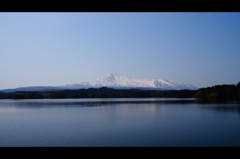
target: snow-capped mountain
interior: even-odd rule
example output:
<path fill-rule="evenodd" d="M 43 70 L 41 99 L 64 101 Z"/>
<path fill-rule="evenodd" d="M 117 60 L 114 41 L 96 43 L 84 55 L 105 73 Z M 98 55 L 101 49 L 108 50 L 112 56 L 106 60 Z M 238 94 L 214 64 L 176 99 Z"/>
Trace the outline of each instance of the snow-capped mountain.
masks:
<path fill-rule="evenodd" d="M 177 82 L 167 80 L 159 79 L 140 79 L 132 78 L 124 76 L 119 75 L 115 73 L 112 73 L 108 74 L 99 78 L 78 84 L 69 85 L 63 86 L 69 89 L 73 88 L 77 89 L 82 88 L 98 88 L 102 87 L 121 88 L 133 88 L 150 89 L 154 89 L 171 90 L 175 90 L 188 89 L 193 90 L 198 89 L 198 87 L 188 84 L 177 83 Z"/>
<path fill-rule="evenodd" d="M 193 85 L 179 83 L 172 81 L 160 79 L 142 79 L 132 78 L 124 76 L 119 75 L 115 73 L 111 73 L 104 76 L 85 82 L 84 82 L 77 84 L 71 84 L 63 86 L 55 86 L 57 87 L 51 86 L 40 86 L 22 87 L 11 89 L 0 90 L 0 91 L 5 92 L 25 91 L 29 91 L 56 90 L 73 89 L 73 90 L 77 89 L 88 88 L 93 88 L 108 87 L 118 89 L 134 88 L 141 89 L 147 89 L 168 90 L 182 90 L 184 89 L 195 90 L 199 88 Z"/>

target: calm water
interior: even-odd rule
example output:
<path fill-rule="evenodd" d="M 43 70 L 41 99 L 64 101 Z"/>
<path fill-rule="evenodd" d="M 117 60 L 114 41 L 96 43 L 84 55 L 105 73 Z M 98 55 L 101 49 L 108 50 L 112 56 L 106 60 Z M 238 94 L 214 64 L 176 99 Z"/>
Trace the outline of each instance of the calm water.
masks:
<path fill-rule="evenodd" d="M 114 99 L 58 99 L 24 100 L 0 100 L 0 147 L 22 147 L 44 146 L 85 147 L 120 146 L 129 147 L 144 146 L 169 147 L 202 146 L 206 147 L 211 146 L 240 146 L 240 105 L 234 102 L 218 104 L 196 104 L 193 99 L 171 99 L 157 98 L 135 99 Z"/>

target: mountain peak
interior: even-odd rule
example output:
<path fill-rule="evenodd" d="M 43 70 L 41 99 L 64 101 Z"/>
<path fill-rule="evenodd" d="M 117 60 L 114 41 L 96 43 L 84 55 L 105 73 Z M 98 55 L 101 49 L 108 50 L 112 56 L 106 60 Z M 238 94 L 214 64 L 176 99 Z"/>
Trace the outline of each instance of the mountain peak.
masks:
<path fill-rule="evenodd" d="M 184 89 L 195 90 L 199 88 L 190 84 L 181 84 L 173 81 L 160 79 L 142 79 L 132 78 L 125 76 L 118 75 L 117 73 L 109 73 L 104 76 L 85 82 L 77 84 L 72 84 L 63 86 L 55 87 L 50 87 L 52 86 L 46 87 L 29 87 L 23 88 L 9 89 L 3 90 L 3 92 L 12 92 L 17 90 L 20 91 L 30 91 L 47 90 L 52 89 L 50 90 L 57 89 L 72 89 L 93 88 L 109 87 L 112 88 L 132 88 L 147 89 L 168 90 L 182 90 Z"/>
<path fill-rule="evenodd" d="M 104 76 L 118 76 L 118 74 L 114 73 L 109 73 Z"/>
<path fill-rule="evenodd" d="M 155 89 L 171 90 L 190 89 L 198 89 L 197 87 L 189 84 L 179 84 L 179 83 L 168 80 L 157 79 L 141 79 L 131 78 L 124 76 L 119 75 L 116 73 L 110 73 L 98 78 L 82 83 L 79 85 L 83 85 L 86 87 L 103 87 L 126 88 L 136 88 Z"/>

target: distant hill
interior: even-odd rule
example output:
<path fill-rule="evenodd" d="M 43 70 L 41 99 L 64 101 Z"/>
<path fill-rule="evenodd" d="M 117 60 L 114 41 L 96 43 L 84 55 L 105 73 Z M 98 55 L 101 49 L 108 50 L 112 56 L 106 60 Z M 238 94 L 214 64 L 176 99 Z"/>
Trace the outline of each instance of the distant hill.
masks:
<path fill-rule="evenodd" d="M 61 87 L 47 86 L 31 86 L 29 87 L 22 87 L 10 89 L 6 89 L 0 90 L 0 92 L 4 92 L 7 93 L 11 92 L 24 91 L 45 91 L 58 90 L 62 90 Z"/>
<path fill-rule="evenodd" d="M 208 102 L 228 101 L 240 101 L 240 81 L 238 84 L 234 85 L 235 84 L 229 85 L 230 84 L 217 85 L 210 87 L 205 88 L 201 88 L 194 94 L 194 98 L 200 99 L 200 100 Z"/>

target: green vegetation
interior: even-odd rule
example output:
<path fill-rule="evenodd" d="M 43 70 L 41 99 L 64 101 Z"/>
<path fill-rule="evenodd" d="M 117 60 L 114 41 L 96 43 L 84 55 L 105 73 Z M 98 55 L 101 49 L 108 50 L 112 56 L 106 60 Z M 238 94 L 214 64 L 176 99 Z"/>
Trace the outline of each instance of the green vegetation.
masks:
<path fill-rule="evenodd" d="M 240 82 L 236 85 L 225 85 L 227 84 L 221 85 L 216 85 L 211 87 L 203 88 L 199 89 L 194 95 L 194 98 L 200 99 L 204 101 L 212 102 L 227 101 L 240 101 Z"/>

